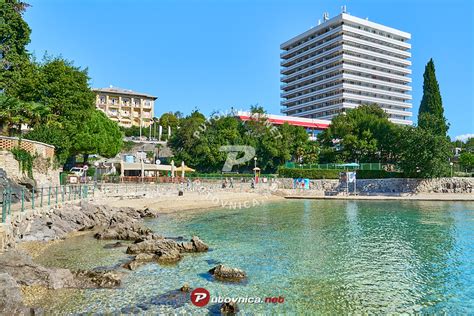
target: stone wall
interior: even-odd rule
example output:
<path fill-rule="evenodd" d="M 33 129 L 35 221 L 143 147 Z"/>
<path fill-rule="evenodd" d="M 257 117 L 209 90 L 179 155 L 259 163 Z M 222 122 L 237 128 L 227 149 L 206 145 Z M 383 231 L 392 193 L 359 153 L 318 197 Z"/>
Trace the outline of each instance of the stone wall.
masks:
<path fill-rule="evenodd" d="M 387 179 L 358 179 L 356 182 L 357 192 L 361 194 L 393 194 L 410 193 L 414 194 L 419 193 L 456 193 L 473 194 L 474 190 L 474 178 L 464 178 L 455 177 L 451 178 L 419 179 L 403 179 L 399 178 Z M 326 192 L 341 192 L 345 191 L 346 185 L 339 182 L 339 180 L 331 179 L 326 180 L 310 180 L 310 191 L 323 193 Z M 283 189 L 289 189 L 293 188 L 293 179 L 279 179 L 279 187 Z M 351 192 L 353 188 L 352 184 L 349 184 Z"/>
<path fill-rule="evenodd" d="M 15 137 L 0 136 L 0 150 L 10 150 L 14 148 L 19 146 L 33 155 L 37 155 L 46 159 L 54 159 L 54 146 L 47 144 L 35 141 L 24 139 L 22 139 L 20 143 L 19 138 Z"/>
<path fill-rule="evenodd" d="M 54 186 L 59 185 L 59 177 L 60 169 L 54 169 L 50 160 L 41 156 L 39 156 L 34 159 L 33 164 L 33 176 L 36 183 L 36 187 L 41 187 Z M 3 169 L 5 171 L 8 178 L 18 183 L 29 183 L 27 176 L 22 172 L 20 168 L 19 163 L 14 157 L 10 151 L 0 150 L 0 169 Z"/>

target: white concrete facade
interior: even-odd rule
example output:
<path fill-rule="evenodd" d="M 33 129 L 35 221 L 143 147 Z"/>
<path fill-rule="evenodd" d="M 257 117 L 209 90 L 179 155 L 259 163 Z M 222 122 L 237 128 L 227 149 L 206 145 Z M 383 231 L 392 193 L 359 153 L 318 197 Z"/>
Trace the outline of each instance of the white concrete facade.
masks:
<path fill-rule="evenodd" d="M 330 119 L 339 114 L 362 104 L 376 104 L 389 114 L 390 120 L 395 123 L 411 125 L 411 71 L 410 34 L 363 19 L 352 16 L 346 13 L 341 14 L 289 40 L 281 45 L 281 81 L 282 113 L 292 116 L 321 119 Z"/>

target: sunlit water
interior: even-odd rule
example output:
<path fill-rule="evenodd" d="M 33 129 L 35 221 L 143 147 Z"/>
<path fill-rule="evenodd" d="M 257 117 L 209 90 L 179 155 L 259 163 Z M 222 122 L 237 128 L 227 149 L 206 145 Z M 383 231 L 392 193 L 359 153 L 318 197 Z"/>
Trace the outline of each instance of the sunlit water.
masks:
<path fill-rule="evenodd" d="M 205 287 L 214 296 L 285 297 L 282 304 L 239 304 L 240 309 L 244 314 L 265 313 L 419 313 L 474 314 L 474 203 L 462 202 L 372 202 L 303 200 L 280 202 L 243 210 L 223 210 L 165 215 L 145 223 L 155 231 L 169 237 L 199 235 L 213 250 L 202 254 L 188 254 L 175 266 L 147 265 L 127 274 L 120 289 L 106 290 L 60 290 L 38 297 L 35 303 L 42 305 L 48 310 L 63 313 L 156 313 L 201 314 L 216 311 L 216 305 L 200 308 L 194 306 L 188 301 L 166 305 L 166 294 L 187 283 L 192 287 Z M 83 236 L 70 239 L 47 250 L 36 260 L 44 265 L 77 268 L 113 267 L 127 259 L 125 248 L 104 249 L 105 242 Z M 241 284 L 222 283 L 211 279 L 206 272 L 218 262 L 245 270 L 249 280 Z"/>

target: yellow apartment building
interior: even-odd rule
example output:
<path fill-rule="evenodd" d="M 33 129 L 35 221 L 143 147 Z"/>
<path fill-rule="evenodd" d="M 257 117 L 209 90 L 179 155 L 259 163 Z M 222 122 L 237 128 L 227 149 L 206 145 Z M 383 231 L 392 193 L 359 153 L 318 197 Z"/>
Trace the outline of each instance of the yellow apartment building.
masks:
<path fill-rule="evenodd" d="M 145 127 L 149 126 L 152 122 L 154 110 L 154 103 L 157 98 L 158 97 L 147 94 L 111 86 L 108 88 L 96 88 L 92 89 L 96 94 L 96 107 L 102 111 L 112 120 L 116 121 L 119 125 L 124 127 L 139 126 Z"/>

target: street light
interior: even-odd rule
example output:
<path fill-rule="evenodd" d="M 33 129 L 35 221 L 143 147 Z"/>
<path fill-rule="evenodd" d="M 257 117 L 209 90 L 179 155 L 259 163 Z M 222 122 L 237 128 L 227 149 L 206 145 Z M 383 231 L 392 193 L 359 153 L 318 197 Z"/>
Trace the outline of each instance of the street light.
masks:
<path fill-rule="evenodd" d="M 453 162 L 450 162 L 451 172 L 451 177 L 453 177 Z"/>
<path fill-rule="evenodd" d="M 254 160 L 254 180 L 256 184 L 257 178 L 257 158 L 255 155 Z"/>

